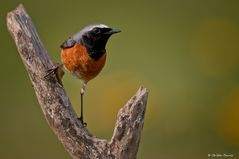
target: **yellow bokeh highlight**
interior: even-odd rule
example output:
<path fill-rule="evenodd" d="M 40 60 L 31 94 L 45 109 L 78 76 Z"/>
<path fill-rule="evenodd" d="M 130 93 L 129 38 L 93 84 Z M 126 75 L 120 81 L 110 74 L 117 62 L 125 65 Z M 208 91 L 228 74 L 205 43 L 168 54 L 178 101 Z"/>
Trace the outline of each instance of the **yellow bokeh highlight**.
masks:
<path fill-rule="evenodd" d="M 192 42 L 192 51 L 193 59 L 199 69 L 205 73 L 209 75 L 223 75 L 232 71 L 239 66 L 239 27 L 231 21 L 224 19 L 210 19 L 204 21 L 200 23 L 193 29 Z"/>
<path fill-rule="evenodd" d="M 239 143 L 239 87 L 237 87 L 226 96 L 223 99 L 222 106 L 223 104 L 223 106 L 219 114 L 218 119 L 217 128 L 218 126 L 219 133 L 223 138 L 231 142 Z"/>

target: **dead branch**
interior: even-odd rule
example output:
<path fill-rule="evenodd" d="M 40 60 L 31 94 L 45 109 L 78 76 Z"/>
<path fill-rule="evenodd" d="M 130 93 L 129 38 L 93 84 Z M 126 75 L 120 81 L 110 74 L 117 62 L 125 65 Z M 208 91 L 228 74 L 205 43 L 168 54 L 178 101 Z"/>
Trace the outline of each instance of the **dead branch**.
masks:
<path fill-rule="evenodd" d="M 24 9 L 23 5 L 19 5 L 14 11 L 8 13 L 7 18 L 7 27 L 15 42 L 19 53 L 28 73 L 37 97 L 41 108 L 48 123 L 51 128 L 57 136 L 71 156 L 75 159 L 134 159 L 136 156 L 140 140 L 141 132 L 143 127 L 148 93 L 145 88 L 141 87 L 133 97 L 119 110 L 113 136 L 111 140 L 109 141 L 103 139 L 99 139 L 92 135 L 88 131 L 77 119 L 76 113 L 75 113 L 64 89 L 58 82 L 57 77 L 53 74 L 47 79 L 44 78 L 47 71 L 55 66 L 43 44 L 40 39 L 31 19 Z"/>

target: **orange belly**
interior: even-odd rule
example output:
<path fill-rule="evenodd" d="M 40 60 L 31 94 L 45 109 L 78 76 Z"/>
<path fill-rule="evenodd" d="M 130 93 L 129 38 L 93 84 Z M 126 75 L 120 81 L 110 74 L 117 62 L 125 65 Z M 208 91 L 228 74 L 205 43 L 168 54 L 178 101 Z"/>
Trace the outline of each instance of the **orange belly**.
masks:
<path fill-rule="evenodd" d="M 83 45 L 79 44 L 75 44 L 72 48 L 68 48 L 62 49 L 61 56 L 62 63 L 64 64 L 65 68 L 69 71 L 74 75 L 80 79 L 86 82 L 87 82 L 97 76 L 104 66 L 106 59 L 106 53 L 103 54 L 101 58 L 96 61 L 90 57 L 88 53 L 87 54 L 87 50 Z"/>

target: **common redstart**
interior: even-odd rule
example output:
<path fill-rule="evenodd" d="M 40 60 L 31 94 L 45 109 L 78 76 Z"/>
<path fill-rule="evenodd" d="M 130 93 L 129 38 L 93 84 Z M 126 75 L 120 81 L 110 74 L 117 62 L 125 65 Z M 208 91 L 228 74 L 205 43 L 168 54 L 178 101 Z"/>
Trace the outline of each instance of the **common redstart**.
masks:
<path fill-rule="evenodd" d="M 87 83 L 98 75 L 104 66 L 105 65 L 106 57 L 107 53 L 105 48 L 107 42 L 111 35 L 122 31 L 118 29 L 113 29 L 103 24 L 95 24 L 84 27 L 81 31 L 70 37 L 60 45 L 62 49 L 61 53 L 61 57 L 62 65 L 58 65 L 60 66 L 64 65 L 67 70 L 83 82 L 80 92 L 81 100 L 81 112 L 79 120 L 81 121 L 83 125 L 87 125 L 86 124 L 83 119 L 83 97 Z"/>

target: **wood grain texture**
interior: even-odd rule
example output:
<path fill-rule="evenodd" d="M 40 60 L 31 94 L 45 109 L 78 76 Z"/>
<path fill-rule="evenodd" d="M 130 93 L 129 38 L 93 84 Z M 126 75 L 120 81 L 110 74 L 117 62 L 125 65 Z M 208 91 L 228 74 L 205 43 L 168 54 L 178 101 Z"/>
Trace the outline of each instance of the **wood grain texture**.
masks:
<path fill-rule="evenodd" d="M 43 78 L 48 70 L 55 67 L 55 63 L 50 58 L 48 53 L 40 39 L 30 17 L 26 12 L 23 5 L 19 5 L 14 11 L 8 13 L 7 18 L 7 27 L 16 44 L 19 53 L 27 71 L 31 81 L 41 108 L 49 125 L 71 156 L 75 159 L 135 159 L 137 153 L 144 121 L 144 116 L 146 108 L 148 94 L 145 88 L 140 87 L 136 94 L 128 101 L 126 105 L 119 110 L 113 135 L 111 140 L 99 139 L 90 133 L 78 120 L 63 86 L 60 85 L 57 80 L 56 75 L 53 74 L 47 78 Z"/>

